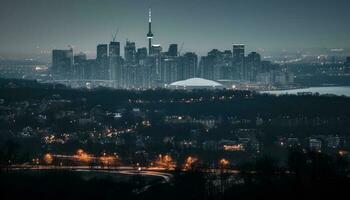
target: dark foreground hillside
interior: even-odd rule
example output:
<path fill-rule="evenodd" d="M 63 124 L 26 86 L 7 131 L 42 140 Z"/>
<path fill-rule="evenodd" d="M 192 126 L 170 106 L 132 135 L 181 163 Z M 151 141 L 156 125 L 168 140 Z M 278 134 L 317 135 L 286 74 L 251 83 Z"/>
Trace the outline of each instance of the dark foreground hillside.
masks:
<path fill-rule="evenodd" d="M 208 183 L 208 177 L 202 173 L 196 172 L 192 172 L 176 174 L 172 183 L 168 184 L 156 184 L 141 193 L 136 192 L 140 185 L 141 178 L 137 177 L 133 177 L 134 181 L 126 182 L 118 182 L 109 177 L 87 180 L 76 174 L 72 173 L 64 173 L 58 172 L 34 174 L 9 172 L 11 173 L 1 173 L 0 178 L 1 199 L 35 199 L 42 200 L 50 199 L 54 200 L 63 199 L 94 199 L 98 200 L 113 199 L 167 199 L 172 200 L 181 199 L 185 200 L 196 199 L 200 200 L 205 199 L 300 199 L 337 199 L 348 195 L 348 190 L 350 186 L 350 179 L 336 177 L 328 179 L 320 179 L 302 183 L 290 176 L 280 177 L 274 180 L 242 184 L 217 183 L 223 184 L 224 192 L 220 192 L 217 187 Z"/>

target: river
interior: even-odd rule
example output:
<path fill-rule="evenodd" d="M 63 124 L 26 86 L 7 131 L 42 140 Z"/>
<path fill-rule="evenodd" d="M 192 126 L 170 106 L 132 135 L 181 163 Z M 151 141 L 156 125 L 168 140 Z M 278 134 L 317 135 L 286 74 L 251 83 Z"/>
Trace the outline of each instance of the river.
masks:
<path fill-rule="evenodd" d="M 331 86 L 329 87 L 313 87 L 300 89 L 282 90 L 266 91 L 262 91 L 259 93 L 264 93 L 278 95 L 289 94 L 308 93 L 319 93 L 320 95 L 324 95 L 328 94 L 340 96 L 346 96 L 350 97 L 350 86 Z"/>

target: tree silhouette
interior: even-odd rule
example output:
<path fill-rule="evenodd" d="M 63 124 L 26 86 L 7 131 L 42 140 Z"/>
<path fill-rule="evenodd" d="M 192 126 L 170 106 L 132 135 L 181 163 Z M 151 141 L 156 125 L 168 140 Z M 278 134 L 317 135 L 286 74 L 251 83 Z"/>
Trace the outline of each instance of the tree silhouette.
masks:
<path fill-rule="evenodd" d="M 10 139 L 6 141 L 2 149 L 1 158 L 1 165 L 5 167 L 7 170 L 14 162 L 15 164 L 18 154 L 19 148 L 19 144 L 14 141 L 13 139 Z"/>
<path fill-rule="evenodd" d="M 278 171 L 278 167 L 276 162 L 274 158 L 273 158 L 269 156 L 265 155 L 259 158 L 258 158 L 255 164 L 255 170 L 257 174 L 258 183 L 259 182 L 264 183 L 266 184 L 271 183 L 274 177 L 277 173 Z"/>

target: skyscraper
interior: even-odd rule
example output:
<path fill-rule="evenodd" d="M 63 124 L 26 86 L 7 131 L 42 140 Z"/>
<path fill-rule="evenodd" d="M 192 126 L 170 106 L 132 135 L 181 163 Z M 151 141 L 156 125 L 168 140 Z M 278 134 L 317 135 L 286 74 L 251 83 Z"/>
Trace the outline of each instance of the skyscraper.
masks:
<path fill-rule="evenodd" d="M 244 61 L 245 51 L 245 45 L 243 44 L 233 44 L 233 48 L 232 55 L 233 55 L 232 60 L 232 64 L 235 69 L 237 76 L 234 78 L 243 79 L 244 79 L 245 75 Z"/>
<path fill-rule="evenodd" d="M 261 55 L 256 52 L 251 52 L 246 58 L 245 63 L 246 75 L 245 80 L 252 81 L 256 81 L 256 77 L 259 72 L 261 72 Z"/>
<path fill-rule="evenodd" d="M 198 57 L 195 53 L 189 52 L 187 53 L 185 53 L 182 57 L 183 77 L 182 75 L 181 79 L 187 79 L 196 77 L 198 61 Z"/>
<path fill-rule="evenodd" d="M 97 67 L 94 71 L 94 78 L 97 79 L 107 79 L 109 78 L 108 73 L 108 64 L 109 66 L 108 57 L 108 45 L 106 44 L 99 44 L 97 47 L 97 57 L 96 59 L 97 63 Z"/>
<path fill-rule="evenodd" d="M 99 44 L 97 47 L 97 61 L 99 62 L 105 59 L 107 59 L 108 55 L 108 45 L 106 44 Z"/>
<path fill-rule="evenodd" d="M 97 63 L 95 59 L 88 59 L 81 62 L 82 63 L 77 64 L 78 72 L 77 78 L 86 80 L 95 79 L 96 77 L 96 69 Z"/>
<path fill-rule="evenodd" d="M 83 79 L 84 75 L 83 63 L 87 60 L 87 56 L 86 54 L 81 52 L 81 53 L 74 55 L 74 65 L 73 70 L 74 78 L 77 79 Z"/>
<path fill-rule="evenodd" d="M 160 55 L 162 51 L 162 49 L 161 45 L 157 44 L 155 44 L 151 46 L 151 49 L 152 55 Z"/>
<path fill-rule="evenodd" d="M 147 57 L 147 48 L 145 47 L 141 48 L 138 48 L 137 51 L 137 60 L 138 64 L 143 65 L 144 65 L 144 62 Z"/>
<path fill-rule="evenodd" d="M 119 42 L 111 41 L 109 45 L 109 55 L 110 57 L 115 56 L 120 56 L 120 44 Z"/>
<path fill-rule="evenodd" d="M 136 64 L 136 47 L 135 42 L 126 41 L 126 44 L 124 48 L 125 60 L 126 64 L 132 65 Z"/>
<path fill-rule="evenodd" d="M 224 50 L 222 54 L 222 77 L 220 78 L 227 80 L 233 80 L 234 78 L 235 72 L 233 67 L 232 66 L 232 51 L 230 50 Z"/>
<path fill-rule="evenodd" d="M 115 88 L 117 88 L 121 87 L 122 83 L 122 67 L 123 61 L 120 55 L 120 42 L 116 42 L 114 36 L 113 41 L 110 42 L 109 47 L 109 80 L 113 81 L 112 82 L 112 86 Z"/>
<path fill-rule="evenodd" d="M 174 57 L 178 55 L 178 45 L 176 44 L 170 44 L 168 52 L 168 56 L 173 56 Z"/>
<path fill-rule="evenodd" d="M 179 80 L 178 74 L 179 76 L 178 70 L 179 65 L 178 58 L 167 58 L 162 61 L 161 74 L 161 79 L 162 83 L 167 84 L 177 81 L 178 80 Z"/>
<path fill-rule="evenodd" d="M 113 87 L 117 88 L 122 87 L 123 79 L 123 60 L 121 56 L 112 56 L 109 58 L 110 62 L 109 65 L 110 75 L 109 79 L 112 80 L 113 86 Z"/>
<path fill-rule="evenodd" d="M 214 80 L 214 68 L 215 60 L 214 56 L 210 55 L 206 56 L 202 56 L 200 62 L 200 76 L 203 78 L 211 80 Z"/>
<path fill-rule="evenodd" d="M 152 17 L 151 10 L 150 8 L 148 14 L 149 30 L 147 34 L 147 37 L 149 41 L 149 52 L 150 56 L 153 52 L 151 51 L 152 49 L 152 40 L 154 35 L 153 35 L 152 31 L 151 27 L 152 29 Z"/>
<path fill-rule="evenodd" d="M 68 49 L 70 50 L 53 50 L 52 53 L 52 65 L 51 72 L 53 75 L 55 79 L 70 79 L 73 73 L 73 49 Z"/>
<path fill-rule="evenodd" d="M 208 53 L 208 57 L 211 57 L 213 62 L 213 78 L 210 80 L 217 80 L 222 79 L 223 75 L 223 66 L 222 57 L 223 53 L 217 49 L 214 49 L 209 52 Z"/>
<path fill-rule="evenodd" d="M 81 52 L 81 53 L 74 55 L 74 64 L 79 64 L 86 60 L 87 59 L 87 55 L 85 53 Z"/>

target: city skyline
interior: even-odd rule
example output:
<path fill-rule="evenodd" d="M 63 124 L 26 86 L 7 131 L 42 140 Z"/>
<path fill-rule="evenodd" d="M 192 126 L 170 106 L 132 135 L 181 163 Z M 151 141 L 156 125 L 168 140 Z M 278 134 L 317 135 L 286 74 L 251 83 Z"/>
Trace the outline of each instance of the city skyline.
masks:
<path fill-rule="evenodd" d="M 107 0 L 0 0 L 0 186 L 2 199 L 77 199 L 108 200 L 112 199 L 145 200 L 163 199 L 168 200 L 234 200 L 265 199 L 274 200 L 317 199 L 336 199 L 347 195 L 350 184 L 350 108 L 350 60 L 350 0 Z"/>
<path fill-rule="evenodd" d="M 64 1 L 60 2 L 34 1 L 29 2 L 4 0 L 1 12 L 3 16 L 0 24 L 4 29 L 1 39 L 0 56 L 4 58 L 8 57 L 35 56 L 39 55 L 49 57 L 52 49 L 63 49 L 70 45 L 74 46 L 76 52 L 85 51 L 90 58 L 96 57 L 96 44 L 110 43 L 113 34 L 118 30 L 117 40 L 123 45 L 127 39 L 136 43 L 137 47 L 148 47 L 148 42 L 145 33 L 147 26 L 148 8 L 153 7 L 153 25 L 152 30 L 155 34 L 153 44 L 161 44 L 165 50 L 171 43 L 184 44 L 183 52 L 189 51 L 204 55 L 213 48 L 217 48 L 221 50 L 230 49 L 233 43 L 245 43 L 249 47 L 248 51 L 268 52 L 285 49 L 322 48 L 348 48 L 349 40 L 348 35 L 350 30 L 346 25 L 346 19 L 347 13 L 342 11 L 349 3 L 345 1 L 338 0 L 336 4 L 332 4 L 327 0 L 313 0 L 303 4 L 303 8 L 280 1 L 269 0 L 262 3 L 255 1 L 231 1 L 209 2 L 201 4 L 196 1 L 185 2 L 143 1 L 86 1 L 82 2 L 78 0 L 70 2 L 64 13 L 62 7 L 68 3 Z M 7 11 L 11 8 L 16 8 L 16 15 Z M 66 23 L 68 19 L 75 19 Z M 19 41 L 23 45 L 16 45 Z M 24 27 L 31 25 L 30 29 Z M 29 13 L 29 17 L 23 18 Z"/>

